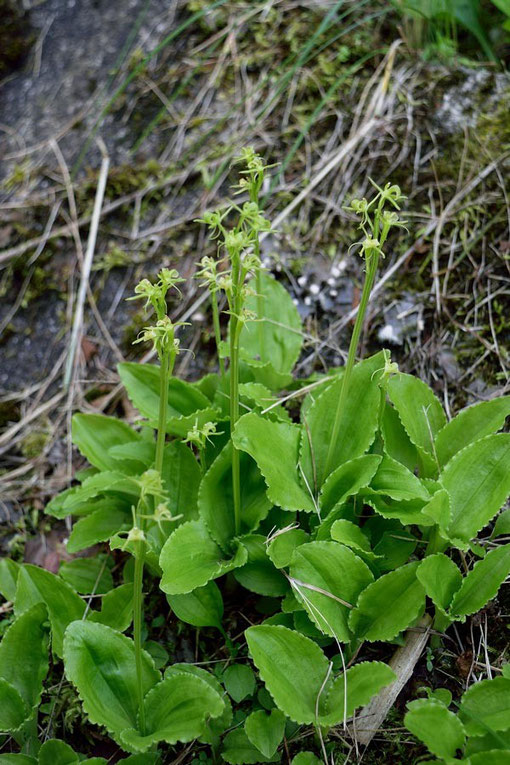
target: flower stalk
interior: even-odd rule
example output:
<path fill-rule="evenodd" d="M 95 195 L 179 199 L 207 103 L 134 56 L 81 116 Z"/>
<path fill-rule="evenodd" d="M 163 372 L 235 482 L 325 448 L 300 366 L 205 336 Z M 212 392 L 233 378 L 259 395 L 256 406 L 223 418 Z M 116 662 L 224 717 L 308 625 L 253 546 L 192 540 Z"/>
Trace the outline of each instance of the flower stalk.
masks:
<path fill-rule="evenodd" d="M 154 468 L 147 471 L 140 478 L 141 495 L 137 508 L 133 513 L 133 526 L 127 537 L 126 546 L 130 547 L 135 559 L 133 586 L 133 632 L 140 733 L 145 736 L 146 726 L 144 704 L 142 639 L 143 625 L 143 609 L 144 605 L 143 586 L 144 566 L 147 548 L 146 529 L 146 520 L 155 520 L 161 530 L 161 520 L 176 520 L 160 500 L 164 499 L 163 482 L 162 476 L 167 425 L 168 399 L 168 388 L 180 342 L 175 338 L 175 330 L 178 325 L 173 323 L 167 314 L 168 309 L 166 299 L 168 290 L 177 286 L 183 280 L 175 269 L 163 269 L 159 274 L 158 280 L 154 285 L 147 279 L 142 280 L 135 289 L 135 296 L 129 299 L 145 299 L 145 307 L 153 306 L 157 319 L 155 325 L 146 327 L 135 342 L 152 342 L 160 362 L 160 379 L 158 421 Z"/>
<path fill-rule="evenodd" d="M 257 312 L 260 323 L 257 329 L 260 358 L 264 358 L 263 301 L 261 278 L 260 245 L 259 235 L 261 231 L 270 231 L 270 224 L 261 213 L 258 200 L 266 168 L 261 158 L 251 149 L 244 149 L 240 159 L 246 166 L 237 188 L 239 192 L 247 192 L 249 200 L 240 207 L 234 205 L 222 212 L 207 212 L 199 222 L 205 223 L 210 229 L 212 239 L 217 239 L 219 248 L 226 252 L 226 256 L 219 261 L 225 266 L 222 271 L 218 270 L 218 262 L 205 256 L 200 263 L 202 268 L 196 275 L 207 283 L 210 292 L 213 312 L 213 323 L 219 360 L 220 374 L 224 375 L 217 295 L 219 290 L 223 291 L 227 299 L 229 319 L 229 405 L 230 427 L 232 433 L 239 418 L 240 337 L 246 320 L 255 318 L 245 308 L 246 297 L 253 292 L 247 282 L 250 275 L 254 275 Z M 232 444 L 232 484 L 235 534 L 239 535 L 241 528 L 241 499 L 240 456 L 238 450 Z M 237 226 L 228 230 L 223 221 L 233 209 L 238 215 Z"/>
<path fill-rule="evenodd" d="M 384 210 L 385 204 L 389 202 L 394 208 L 399 209 L 399 202 L 404 198 L 399 187 L 388 183 L 383 190 L 374 184 L 379 193 L 369 202 L 365 199 L 353 200 L 349 208 L 361 217 L 360 228 L 366 236 L 361 245 L 361 252 L 366 264 L 365 279 L 354 327 L 349 346 L 348 355 L 332 427 L 325 466 L 325 475 L 322 477 L 324 481 L 334 468 L 334 456 L 344 407 L 348 394 L 362 330 L 371 292 L 373 288 L 380 258 L 384 256 L 383 248 L 391 227 L 404 225 L 393 211 Z"/>

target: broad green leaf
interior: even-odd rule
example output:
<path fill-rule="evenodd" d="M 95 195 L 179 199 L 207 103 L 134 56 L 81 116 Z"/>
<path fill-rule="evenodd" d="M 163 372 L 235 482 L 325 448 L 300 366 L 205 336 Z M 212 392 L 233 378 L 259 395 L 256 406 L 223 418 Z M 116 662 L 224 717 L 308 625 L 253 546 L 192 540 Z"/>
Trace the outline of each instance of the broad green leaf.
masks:
<path fill-rule="evenodd" d="M 0 677 L 0 732 L 5 733 L 19 729 L 29 716 L 31 711 L 24 702 L 20 694 L 12 684 L 7 681 L 2 677 Z"/>
<path fill-rule="evenodd" d="M 231 725 L 233 715 L 232 710 L 232 706 L 224 690 L 217 679 L 209 672 L 198 666 L 187 663 L 177 663 L 167 668 L 165 672 L 165 678 L 172 675 L 179 674 L 189 674 L 197 677 L 203 680 L 210 685 L 213 690 L 223 699 L 224 705 L 224 710 L 220 716 L 213 718 L 209 718 L 206 723 L 206 727 L 200 736 L 200 741 L 216 746 L 218 742 L 218 737 Z"/>
<path fill-rule="evenodd" d="M 510 730 L 506 731 L 494 732 L 488 732 L 481 736 L 471 736 L 467 742 L 464 753 L 467 758 L 477 754 L 485 753 L 492 750 L 510 750 Z"/>
<path fill-rule="evenodd" d="M 423 613 L 425 605 L 425 593 L 423 587 L 416 577 L 419 562 L 414 562 L 403 566 L 397 570 L 384 575 L 366 588 L 359 597 L 356 608 L 350 613 L 349 626 L 358 639 L 362 639 L 370 641 L 383 640 L 391 640 L 399 633 L 410 625 Z"/>
<path fill-rule="evenodd" d="M 162 475 L 163 484 L 168 497 L 168 506 L 173 515 L 183 515 L 182 520 L 177 523 L 198 519 L 198 491 L 201 478 L 201 470 L 193 453 L 187 446 L 175 440 L 166 445 L 164 452 Z M 172 529 L 176 527 L 174 523 Z"/>
<path fill-rule="evenodd" d="M 224 692 L 219 680 L 210 672 L 194 664 L 182 662 L 180 663 L 176 663 L 168 667 L 165 671 L 164 678 L 180 674 L 189 674 L 198 677 L 208 683 L 211 687 L 218 695 L 223 696 Z"/>
<path fill-rule="evenodd" d="M 257 463 L 267 485 L 267 496 L 271 502 L 287 510 L 303 510 L 309 512 L 315 510 L 314 502 L 309 492 L 301 484 L 298 465 L 299 459 L 300 428 L 296 425 L 266 420 L 253 412 L 240 418 L 236 425 L 232 438 L 235 447 L 248 453 Z"/>
<path fill-rule="evenodd" d="M 267 387 L 259 383 L 253 382 L 239 384 L 239 393 L 242 398 L 242 402 L 246 404 L 251 409 L 256 408 L 263 411 L 272 406 L 267 415 L 268 419 L 279 420 L 286 422 L 290 422 L 290 416 L 286 409 L 281 405 L 277 405 L 278 399 Z"/>
<path fill-rule="evenodd" d="M 64 642 L 64 665 L 67 679 L 74 684 L 83 702 L 83 707 L 91 722 L 106 727 L 111 734 L 118 735 L 122 730 L 137 726 L 138 703 L 134 645 L 132 640 L 104 625 L 81 621 L 74 621 L 66 630 Z M 142 675 L 144 694 L 158 682 L 161 674 L 155 669 L 149 656 L 143 651 L 142 658 Z"/>
<path fill-rule="evenodd" d="M 399 462 L 404 465 L 413 472 L 418 463 L 418 456 L 416 447 L 410 439 L 395 408 L 387 402 L 383 410 L 381 421 L 381 430 L 384 443 L 385 451 L 388 455 Z"/>
<path fill-rule="evenodd" d="M 240 543 L 247 549 L 248 559 L 245 565 L 236 569 L 233 574 L 237 581 L 247 589 L 258 594 L 273 597 L 277 597 L 285 595 L 289 588 L 288 582 L 281 572 L 273 565 L 266 553 L 266 538 L 260 535 L 250 534 L 239 539 Z"/>
<path fill-rule="evenodd" d="M 406 531 L 401 528 L 400 532 L 388 532 L 384 534 L 382 538 L 373 548 L 374 554 L 378 556 L 377 566 L 380 572 L 384 572 L 394 570 L 406 563 L 416 548 L 417 544 L 417 540 Z"/>
<path fill-rule="evenodd" d="M 235 534 L 233 493 L 232 486 L 232 443 L 229 441 L 205 474 L 200 485 L 198 500 L 199 513 L 211 536 L 223 549 L 227 549 Z M 267 515 L 272 506 L 266 494 L 266 486 L 256 462 L 247 453 L 240 453 L 241 486 L 241 534 L 253 531 Z"/>
<path fill-rule="evenodd" d="M 152 640 L 146 640 L 144 643 L 144 649 L 151 657 L 156 669 L 161 669 L 167 665 L 169 658 L 169 654 L 162 644 Z"/>
<path fill-rule="evenodd" d="M 0 559 L 0 593 L 5 599 L 5 600 L 13 602 L 15 598 L 16 589 L 19 570 L 19 565 L 11 559 L 6 557 Z"/>
<path fill-rule="evenodd" d="M 421 699 L 412 702 L 409 706 L 409 711 L 405 714 L 404 723 L 408 730 L 427 746 L 431 753 L 439 757 L 448 758 L 455 757 L 457 750 L 463 748 L 466 736 L 463 725 L 459 718 L 441 703 L 430 699 Z"/>
<path fill-rule="evenodd" d="M 213 402 L 217 391 L 221 381 L 220 375 L 217 373 L 208 373 L 192 383 L 192 385 L 205 395 L 209 402 Z"/>
<path fill-rule="evenodd" d="M 503 677 L 497 677 L 490 680 L 483 680 L 471 686 L 462 696 L 459 712 L 459 716 L 463 723 L 468 736 L 482 736 L 490 730 L 495 731 L 506 731 L 510 729 L 510 679 Z"/>
<path fill-rule="evenodd" d="M 69 515 L 69 511 L 64 506 L 65 501 L 70 498 L 72 498 L 80 487 L 75 486 L 61 492 L 52 498 L 52 500 L 45 506 L 44 511 L 46 514 L 58 518 L 65 518 Z M 93 511 L 88 508 L 86 508 L 83 514 L 86 515 Z"/>
<path fill-rule="evenodd" d="M 268 691 L 281 711 L 297 723 L 304 724 L 316 724 L 316 707 L 321 690 L 329 671 L 329 663 L 319 646 L 312 640 L 294 631 L 282 626 L 259 625 L 247 629 L 245 633 L 250 654 Z"/>
<path fill-rule="evenodd" d="M 238 703 L 254 693 L 256 686 L 256 682 L 253 670 L 249 666 L 242 664 L 232 664 L 226 668 L 223 674 L 222 679 L 226 690 L 233 700 Z"/>
<path fill-rule="evenodd" d="M 17 617 L 7 630 L 0 644 L 0 677 L 14 688 L 19 694 L 29 711 L 39 703 L 42 691 L 43 682 L 48 670 L 48 637 L 45 625 L 47 618 L 47 610 L 43 603 L 38 603 Z"/>
<path fill-rule="evenodd" d="M 298 601 L 292 590 L 290 590 L 283 599 L 281 604 L 282 606 L 282 612 L 287 615 L 296 611 L 302 611 L 303 609 L 301 602 Z M 284 621 L 284 626 L 287 626 Z"/>
<path fill-rule="evenodd" d="M 497 517 L 492 535 L 492 537 L 503 536 L 510 535 L 510 508 L 500 513 Z"/>
<path fill-rule="evenodd" d="M 218 587 L 214 581 L 209 581 L 207 584 L 192 591 L 185 594 L 167 595 L 167 599 L 171 608 L 180 620 L 197 627 L 206 627 L 213 626 L 222 629 L 223 606 L 223 601 L 221 593 Z"/>
<path fill-rule="evenodd" d="M 334 446 L 333 459 L 326 475 L 326 462 L 333 429 L 336 408 L 343 381 L 340 377 L 318 396 L 305 418 L 302 434 L 301 447 L 301 462 L 310 486 L 320 488 L 331 473 L 340 465 L 364 454 L 373 443 L 378 425 L 381 400 L 381 394 L 378 383 L 384 364 L 383 351 L 354 366 L 351 378 L 349 392 L 340 420 L 337 442 Z"/>
<path fill-rule="evenodd" d="M 509 751 L 493 750 L 491 751 L 486 751 L 477 753 L 470 756 L 469 759 L 462 761 L 469 765 L 508 765 L 509 761 Z"/>
<path fill-rule="evenodd" d="M 435 439 L 435 448 L 439 464 L 444 467 L 455 454 L 473 442 L 498 431 L 503 427 L 505 420 L 510 414 L 510 396 L 504 396 L 492 400 L 477 403 L 462 410 L 447 424 L 439 431 Z"/>
<path fill-rule="evenodd" d="M 333 508 L 342 503 L 350 496 L 356 494 L 359 490 L 368 486 L 375 474 L 382 459 L 379 455 L 365 455 L 348 461 L 341 465 L 331 473 L 322 487 L 319 501 L 322 516 L 325 517 Z"/>
<path fill-rule="evenodd" d="M 427 689 L 428 697 L 443 704 L 447 707 L 451 705 L 453 697 L 451 692 L 445 688 L 439 688 L 435 690 Z"/>
<path fill-rule="evenodd" d="M 37 758 L 22 754 L 0 754 L 0 765 L 37 765 Z"/>
<path fill-rule="evenodd" d="M 396 675 L 390 667 L 382 662 L 376 661 L 358 663 L 333 680 L 322 705 L 320 720 L 321 725 L 333 726 L 350 717 L 357 708 L 367 704 L 373 696 L 396 679 Z"/>
<path fill-rule="evenodd" d="M 422 508 L 421 513 L 427 518 L 427 524 L 422 520 L 418 525 L 428 525 L 429 519 L 439 526 L 443 533 L 451 521 L 451 504 L 448 492 L 444 488 L 434 493 L 432 497 Z"/>
<path fill-rule="evenodd" d="M 243 728 L 239 728 L 231 731 L 225 736 L 221 753 L 222 759 L 230 765 L 258 765 L 259 763 L 278 762 L 280 757 L 266 758 L 251 742 Z"/>
<path fill-rule="evenodd" d="M 39 756 L 38 765 L 78 765 L 79 761 L 79 757 L 70 746 L 63 741 L 56 739 L 47 739 L 42 745 L 39 751 Z"/>
<path fill-rule="evenodd" d="M 468 574 L 463 578 L 462 583 L 455 595 L 451 604 L 451 613 L 457 617 L 476 613 L 490 600 L 496 596 L 499 588 L 510 572 L 510 543 L 492 550 L 481 560 L 476 563 Z"/>
<path fill-rule="evenodd" d="M 253 712 L 246 718 L 244 726 L 245 731 L 250 741 L 265 757 L 269 758 L 274 755 L 283 738 L 285 727 L 285 716 L 279 709 L 274 709 L 268 713 L 263 710 Z"/>
<path fill-rule="evenodd" d="M 20 615 L 37 603 L 45 603 L 47 607 L 51 626 L 52 638 L 52 647 L 57 656 L 62 657 L 62 644 L 64 632 L 70 622 L 81 619 L 85 611 L 85 603 L 77 594 L 74 589 L 59 577 L 39 567 L 25 563 L 20 570 L 18 579 L 15 603 L 15 614 Z"/>
<path fill-rule="evenodd" d="M 468 541 L 491 520 L 504 503 L 510 491 L 510 435 L 506 433 L 488 436 L 469 445 L 451 459 L 440 475 L 440 482 L 448 492 L 451 500 L 451 521 L 448 532 L 451 537 Z"/>
<path fill-rule="evenodd" d="M 155 448 L 156 444 L 153 440 L 149 441 L 145 440 L 142 436 L 139 440 L 121 444 L 110 447 L 109 454 L 117 460 L 128 460 L 137 463 L 137 472 L 141 473 L 150 468 L 154 461 L 155 457 Z"/>
<path fill-rule="evenodd" d="M 241 380 L 254 381 L 268 389 L 277 392 L 293 384 L 293 376 L 289 373 L 278 372 L 269 361 L 265 363 L 252 358 L 253 359 L 242 359 L 240 366 Z M 217 398 L 214 403 L 218 406 Z M 229 356 L 227 352 L 224 356 Z M 271 416 L 270 419 L 275 419 Z"/>
<path fill-rule="evenodd" d="M 106 564 L 107 560 L 104 555 L 92 558 L 77 558 L 73 560 L 64 562 L 61 565 L 59 571 L 61 578 L 69 584 L 80 594 L 104 594 L 113 588 L 113 580 L 110 570 Z"/>
<path fill-rule="evenodd" d="M 160 584 L 162 590 L 169 595 L 184 594 L 204 585 L 209 581 L 245 564 L 248 556 L 245 548 L 240 544 L 231 559 L 225 559 L 221 549 L 210 537 L 205 526 L 202 521 L 190 521 L 177 528 L 169 538 L 163 547 L 160 558 L 160 564 L 163 574 Z"/>
<path fill-rule="evenodd" d="M 366 563 L 347 547 L 336 542 L 318 541 L 302 545 L 295 551 L 290 568 L 293 589 L 298 600 L 302 602 L 310 618 L 323 633 L 346 643 L 352 638 L 348 625 L 349 610 L 353 608 L 361 592 L 373 582 L 373 576 Z"/>
<path fill-rule="evenodd" d="M 133 588 L 132 584 L 122 584 L 109 592 L 101 598 L 101 607 L 100 611 L 89 611 L 87 619 L 91 621 L 106 625 L 120 632 L 124 631 L 131 625 L 133 614 Z"/>
<path fill-rule="evenodd" d="M 369 537 L 374 554 L 381 556 L 377 563 L 377 567 L 381 572 L 395 569 L 409 561 L 410 557 L 417 546 L 417 539 L 396 519 L 386 519 L 376 513 L 367 519 L 363 527 L 363 532 Z"/>
<path fill-rule="evenodd" d="M 305 610 L 299 609 L 292 614 L 292 628 L 303 635 L 314 640 L 320 645 L 328 644 L 329 638 L 324 638 L 324 633 L 319 630 L 315 624 L 310 618 Z"/>
<path fill-rule="evenodd" d="M 282 530 L 275 535 L 267 546 L 266 550 L 267 554 L 276 568 L 285 568 L 290 565 L 293 553 L 296 548 L 308 541 L 309 537 L 307 533 L 301 529 L 297 528 L 289 528 Z"/>
<path fill-rule="evenodd" d="M 461 585 L 462 581 L 462 575 L 457 566 L 450 558 L 440 552 L 436 554 L 427 556 L 420 564 L 417 570 L 417 577 L 424 588 L 427 595 L 434 603 L 445 611 L 448 609 L 453 597 Z"/>
<path fill-rule="evenodd" d="M 78 515 L 87 515 L 101 507 L 110 506 L 114 500 L 123 500 L 120 507 L 125 507 L 127 502 L 133 502 L 133 498 L 138 499 L 140 492 L 140 487 L 135 478 L 127 476 L 122 473 L 113 471 L 102 471 L 85 479 L 82 485 L 65 497 L 62 508 L 65 513 L 57 517 L 64 517 L 69 514 Z M 90 502 L 102 494 L 112 493 L 112 498 L 103 498 L 95 502 Z M 130 511 L 130 503 L 126 509 Z"/>
<path fill-rule="evenodd" d="M 429 386 L 418 378 L 408 374 L 400 373 L 389 378 L 386 383 L 387 392 L 397 412 L 405 430 L 414 444 L 429 454 L 434 454 L 434 439 L 437 434 L 447 423 L 446 416 L 439 401 Z"/>
<path fill-rule="evenodd" d="M 204 730 L 207 717 L 218 717 L 223 712 L 224 702 L 218 693 L 206 682 L 200 678 L 187 674 L 175 674 L 167 677 L 148 692 L 144 699 L 146 731 L 144 736 L 135 727 L 122 731 L 121 740 L 135 750 L 144 751 L 159 741 L 164 741 L 170 744 L 181 742 L 188 742 L 200 736 Z"/>
<path fill-rule="evenodd" d="M 257 284 L 257 295 L 247 296 L 246 307 L 257 315 L 257 319 L 246 321 L 240 335 L 241 358 L 246 361 L 255 360 L 264 363 L 270 363 L 277 372 L 289 373 L 298 359 L 303 339 L 300 315 L 288 291 L 269 274 L 262 273 Z M 263 313 L 258 317 L 259 305 Z"/>
<path fill-rule="evenodd" d="M 429 499 L 429 493 L 418 478 L 409 470 L 399 462 L 386 455 L 384 455 L 376 472 L 370 483 L 370 488 L 377 493 L 385 495 L 396 500 Z"/>
<path fill-rule="evenodd" d="M 78 413 L 72 417 L 72 438 L 73 442 L 90 463 L 101 470 L 116 471 L 136 472 L 139 465 L 129 460 L 121 461 L 108 454 L 111 447 L 141 440 L 141 436 L 130 428 L 126 423 L 116 418 L 98 414 L 86 414 Z"/>
<path fill-rule="evenodd" d="M 75 516 L 88 516 L 99 510 L 103 510 L 115 512 L 119 510 L 129 514 L 133 496 L 138 496 L 139 487 L 130 480 L 128 496 L 124 497 L 119 493 L 115 493 L 115 488 L 109 489 L 120 481 L 125 482 L 126 478 L 121 474 L 108 471 L 91 474 L 84 481 L 96 478 L 90 487 L 76 486 L 59 494 L 45 507 L 44 512 L 62 520 L 71 514 Z M 99 496 L 103 491 L 107 495 L 103 497 Z M 108 485 L 104 486 L 105 478 Z"/>
<path fill-rule="evenodd" d="M 360 527 L 350 521 L 343 519 L 338 519 L 333 524 L 331 528 L 331 538 L 335 541 L 340 543 L 352 549 L 363 558 L 371 561 L 376 560 L 379 556 L 375 555 L 371 549 L 368 539 Z"/>
<path fill-rule="evenodd" d="M 369 488 L 362 491 L 362 498 L 363 502 L 371 507 L 385 519 L 397 519 L 403 525 L 433 525 L 434 521 L 422 513 L 423 509 L 427 503 L 422 499 L 416 499 L 396 500 L 378 493 Z"/>
<path fill-rule="evenodd" d="M 307 751 L 303 751 L 296 755 L 292 760 L 292 765 L 323 765 L 323 761 L 311 752 Z"/>
<path fill-rule="evenodd" d="M 168 391 L 168 404 L 167 431 L 175 435 L 185 437 L 196 421 L 199 428 L 208 421 L 216 421 L 216 412 L 205 395 L 195 386 L 172 376 L 169 382 Z M 123 363 L 118 365 L 118 371 L 122 382 L 132 403 L 144 417 L 148 419 L 152 426 L 157 427 L 159 407 L 160 367 L 152 364 Z"/>
<path fill-rule="evenodd" d="M 107 541 L 111 536 L 120 531 L 124 523 L 130 521 L 129 516 L 122 509 L 110 508 L 106 507 L 97 510 L 90 515 L 80 519 L 73 527 L 67 543 L 67 549 L 69 553 L 73 554 L 101 542 Z"/>

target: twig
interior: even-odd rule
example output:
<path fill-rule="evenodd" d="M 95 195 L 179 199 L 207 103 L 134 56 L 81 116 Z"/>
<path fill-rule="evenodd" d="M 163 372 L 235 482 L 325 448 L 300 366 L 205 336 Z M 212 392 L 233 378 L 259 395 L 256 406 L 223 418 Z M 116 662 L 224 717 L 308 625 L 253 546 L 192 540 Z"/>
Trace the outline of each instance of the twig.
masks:
<path fill-rule="evenodd" d="M 84 306 L 93 258 L 99 223 L 110 161 L 108 155 L 104 154 L 102 160 L 90 228 L 86 251 L 83 265 L 80 285 L 75 312 L 71 337 L 63 384 L 65 390 L 69 388 L 75 364 L 76 353 L 82 329 Z"/>
<path fill-rule="evenodd" d="M 383 688 L 377 696 L 365 707 L 361 711 L 352 723 L 351 732 L 357 743 L 366 748 L 370 743 L 385 719 L 401 691 L 410 678 L 428 640 L 432 621 L 430 616 L 426 615 L 419 624 L 419 630 L 407 630 L 405 644 L 398 648 L 389 663 L 397 678 L 392 684 Z"/>

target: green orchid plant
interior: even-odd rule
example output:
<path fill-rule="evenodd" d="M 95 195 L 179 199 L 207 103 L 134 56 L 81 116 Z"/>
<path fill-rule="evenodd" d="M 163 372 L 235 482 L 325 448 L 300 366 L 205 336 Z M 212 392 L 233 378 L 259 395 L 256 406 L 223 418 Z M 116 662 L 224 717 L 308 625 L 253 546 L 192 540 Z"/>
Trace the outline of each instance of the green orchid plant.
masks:
<path fill-rule="evenodd" d="M 122 580 L 114 583 L 108 554 L 69 562 L 55 575 L 34 566 L 4 560 L 0 566 L 0 592 L 13 603 L 15 620 L 0 645 L 1 728 L 18 743 L 20 764 L 39 762 L 51 740 L 41 745 L 37 738 L 37 707 L 48 665 L 48 633 L 54 663 L 63 662 L 66 679 L 75 687 L 90 722 L 102 727 L 121 748 L 141 762 L 163 761 L 167 748 L 196 739 L 222 761 L 235 763 L 281 762 L 280 746 L 306 725 L 314 730 L 324 760 L 328 730 L 343 725 L 396 677 L 387 663 L 371 659 L 370 642 L 396 642 L 428 612 L 438 632 L 478 611 L 494 596 L 510 571 L 510 545 L 498 543 L 498 529 L 484 531 L 510 494 L 510 434 L 500 432 L 510 411 L 510 396 L 469 406 L 449 421 L 432 389 L 413 375 L 401 373 L 386 349 L 358 362 L 358 348 L 371 291 L 391 232 L 404 225 L 398 214 L 404 198 L 397 185 L 375 186 L 372 199 L 353 200 L 348 210 L 358 216 L 362 239 L 358 246 L 365 265 L 364 283 L 346 365 L 310 379 L 297 379 L 293 373 L 304 339 L 299 313 L 287 289 L 260 265 L 260 235 L 271 228 L 258 203 L 266 166 L 252 150 L 246 150 L 239 191 L 246 200 L 201 218 L 218 244 L 218 259 L 202 258 L 197 276 L 209 291 L 219 370 L 191 383 L 173 375 L 180 327 L 168 317 L 167 295 L 183 281 L 175 270 L 163 269 L 154 284 L 145 278 L 134 292 L 155 315 L 155 323 L 144 330 L 138 341 L 152 343 L 159 364 L 120 363 L 119 376 L 140 419 L 135 426 L 98 414 L 75 414 L 72 440 L 90 466 L 77 474 L 77 484 L 51 500 L 45 511 L 56 519 L 74 519 L 66 548 L 73 555 L 98 544 L 123 558 Z M 224 671 L 213 674 L 195 664 L 168 664 L 151 639 L 143 591 L 154 583 L 166 596 L 169 617 L 197 628 L 214 628 L 223 636 Z M 272 614 L 247 628 L 242 646 L 229 634 L 222 593 L 224 583 L 276 604 Z M 37 654 L 28 681 L 18 680 L 15 668 Z M 295 763 L 320 761 L 304 751 L 296 756 Z M 251 712 L 231 708 L 252 698 Z M 22 641 L 10 636 L 25 632 L 30 621 L 30 638 Z"/>

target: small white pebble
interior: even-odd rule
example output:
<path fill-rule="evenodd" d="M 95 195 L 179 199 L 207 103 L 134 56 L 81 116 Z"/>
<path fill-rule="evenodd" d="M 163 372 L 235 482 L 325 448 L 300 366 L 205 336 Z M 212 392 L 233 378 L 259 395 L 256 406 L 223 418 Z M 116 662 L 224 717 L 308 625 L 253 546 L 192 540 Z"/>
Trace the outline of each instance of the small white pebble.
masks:
<path fill-rule="evenodd" d="M 311 284 L 309 290 L 310 288 L 310 292 L 312 295 L 316 295 L 319 294 L 320 290 L 320 289 L 319 285 L 315 284 Z"/>
<path fill-rule="evenodd" d="M 336 284 L 336 280 L 333 278 L 331 277 L 327 279 L 327 284 L 331 286 L 334 286 Z"/>
<path fill-rule="evenodd" d="M 336 278 L 336 277 L 340 276 L 340 270 L 337 266 L 333 266 L 331 270 L 331 275 Z"/>
<path fill-rule="evenodd" d="M 203 313 L 201 312 L 197 312 L 192 316 L 192 320 L 196 322 L 203 322 L 205 319 L 205 317 Z"/>
<path fill-rule="evenodd" d="M 304 287 L 306 285 L 307 281 L 307 277 L 303 275 L 303 276 L 298 277 L 297 282 L 300 287 Z"/>
<path fill-rule="evenodd" d="M 400 339 L 396 334 L 392 325 L 387 323 L 383 328 L 381 328 L 378 334 L 379 340 L 383 341 L 387 341 L 391 342 L 396 343 L 400 342 Z"/>
<path fill-rule="evenodd" d="M 333 297 L 337 297 L 338 293 L 339 292 L 335 289 L 333 289 L 329 291 L 329 293 L 330 297 L 335 298 Z"/>
<path fill-rule="evenodd" d="M 310 306 L 312 301 L 311 302 L 311 298 L 308 296 L 307 295 L 304 299 L 304 303 L 306 306 Z"/>

